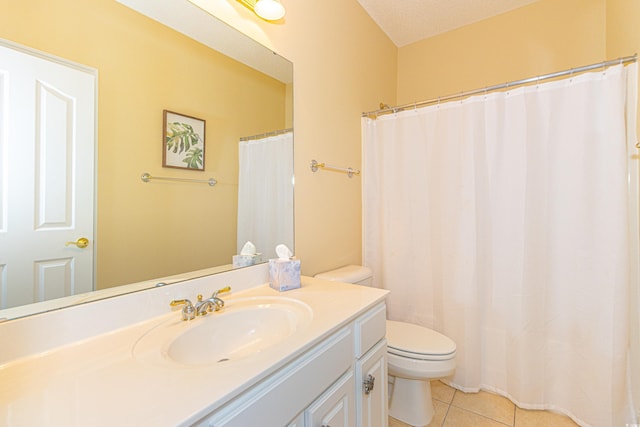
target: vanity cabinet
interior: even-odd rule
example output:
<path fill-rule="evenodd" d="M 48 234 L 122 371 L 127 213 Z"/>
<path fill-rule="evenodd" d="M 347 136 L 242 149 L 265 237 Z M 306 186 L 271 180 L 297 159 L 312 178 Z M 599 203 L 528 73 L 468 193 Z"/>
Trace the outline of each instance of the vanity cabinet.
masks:
<path fill-rule="evenodd" d="M 387 426 L 387 392 L 385 322 L 385 304 L 380 304 L 368 311 L 280 369 L 196 424 L 198 426 L 225 427 L 243 427 L 255 425 L 297 427 L 372 427 Z M 363 385 L 369 379 L 369 386 Z"/>
<path fill-rule="evenodd" d="M 387 290 L 327 281 L 303 276 L 301 288 L 283 294 L 274 290 L 264 281 L 268 274 L 268 265 L 261 265 L 226 274 L 204 277 L 168 286 L 8 322 L 0 323 L 0 336 L 13 344 L 0 352 L 0 425 L 9 427 L 86 425 L 105 427 L 123 425 L 247 427 L 312 427 L 330 426 L 368 427 L 387 425 L 387 398 L 385 320 Z M 208 292 L 229 283 L 233 286 L 245 286 L 229 299 L 225 315 L 183 323 L 178 312 L 168 312 L 168 301 Z M 273 320 L 272 328 L 253 336 L 256 341 L 265 337 L 267 346 L 227 358 L 217 358 L 217 353 L 239 348 L 252 338 L 254 323 L 250 319 L 264 324 Z M 216 327 L 228 334 L 230 326 L 249 335 L 249 339 L 235 340 L 235 336 L 215 336 L 216 349 L 204 345 Z M 200 356 L 210 354 L 217 363 L 190 363 L 184 356 Z M 184 336 L 197 339 L 185 345 Z M 188 352 L 169 352 L 173 346 Z M 295 326 L 286 337 L 286 325 Z M 264 308 L 274 309 L 264 318 Z"/>

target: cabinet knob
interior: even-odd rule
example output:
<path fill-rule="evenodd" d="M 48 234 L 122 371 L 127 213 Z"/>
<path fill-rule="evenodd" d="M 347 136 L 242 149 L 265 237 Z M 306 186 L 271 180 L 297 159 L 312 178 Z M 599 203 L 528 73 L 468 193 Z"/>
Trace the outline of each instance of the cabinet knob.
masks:
<path fill-rule="evenodd" d="M 374 388 L 375 378 L 373 375 L 369 374 L 365 380 L 363 382 L 363 386 L 365 394 L 368 395 Z"/>

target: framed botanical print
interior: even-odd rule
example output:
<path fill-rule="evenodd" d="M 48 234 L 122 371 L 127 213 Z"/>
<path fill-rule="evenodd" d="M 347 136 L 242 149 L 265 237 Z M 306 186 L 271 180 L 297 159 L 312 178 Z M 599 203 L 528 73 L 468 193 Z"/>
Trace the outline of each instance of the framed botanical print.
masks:
<path fill-rule="evenodd" d="M 175 168 L 204 171 L 205 149 L 205 120 L 166 110 L 163 110 L 163 167 Z"/>

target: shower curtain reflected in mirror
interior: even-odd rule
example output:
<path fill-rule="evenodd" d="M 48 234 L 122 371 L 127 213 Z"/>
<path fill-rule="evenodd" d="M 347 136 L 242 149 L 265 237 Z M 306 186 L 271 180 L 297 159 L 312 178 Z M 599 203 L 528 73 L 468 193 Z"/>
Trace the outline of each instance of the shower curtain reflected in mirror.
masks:
<path fill-rule="evenodd" d="M 374 270 L 374 285 L 392 290 L 387 302 L 389 318 L 417 323 L 441 331 L 457 343 L 457 368 L 451 384 L 464 391 L 490 390 L 505 395 L 523 408 L 559 410 L 579 422 L 597 426 L 621 426 L 635 421 L 629 397 L 628 355 L 630 323 L 629 297 L 637 293 L 637 187 L 629 190 L 629 175 L 637 184 L 635 136 L 637 65 L 620 66 L 567 79 L 369 119 L 363 118 L 363 161 L 364 263 Z"/>
<path fill-rule="evenodd" d="M 258 139 L 240 140 L 239 145 L 238 219 L 237 253 L 239 253 L 246 242 L 251 241 L 256 247 L 257 252 L 262 253 L 262 262 L 275 257 L 275 247 L 279 244 L 286 244 L 290 249 L 294 250 L 293 229 L 293 131 L 289 131 L 277 135 L 267 136 Z"/>

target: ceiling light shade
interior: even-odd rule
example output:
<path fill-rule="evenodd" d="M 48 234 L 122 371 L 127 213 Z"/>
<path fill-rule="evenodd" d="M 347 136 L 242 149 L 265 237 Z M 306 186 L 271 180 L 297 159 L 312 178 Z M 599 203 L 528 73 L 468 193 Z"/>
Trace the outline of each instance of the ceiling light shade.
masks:
<path fill-rule="evenodd" d="M 255 4 L 254 10 L 257 15 L 263 19 L 273 21 L 281 19 L 285 14 L 285 10 L 283 5 L 279 1 L 275 0 L 258 0 Z"/>

